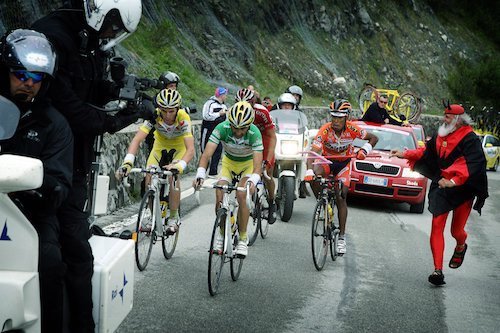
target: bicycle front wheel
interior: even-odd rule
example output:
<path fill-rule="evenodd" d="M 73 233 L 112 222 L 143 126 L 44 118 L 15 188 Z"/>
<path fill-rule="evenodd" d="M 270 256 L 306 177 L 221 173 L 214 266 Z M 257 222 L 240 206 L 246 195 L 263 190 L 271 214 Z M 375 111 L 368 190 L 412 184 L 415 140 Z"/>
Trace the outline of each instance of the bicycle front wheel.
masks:
<path fill-rule="evenodd" d="M 244 259 L 240 258 L 239 258 L 235 255 L 236 251 L 236 247 L 238 242 L 238 235 L 234 235 L 234 232 L 233 235 L 233 256 L 230 260 L 230 265 L 231 277 L 233 281 L 237 281 L 240 275 L 243 264 Z"/>
<path fill-rule="evenodd" d="M 248 243 L 248 247 L 249 246 L 253 245 L 258 235 L 259 231 L 259 226 L 261 218 L 260 199 L 256 192 L 254 195 L 253 202 L 253 209 L 251 210 L 247 226 Z"/>
<path fill-rule="evenodd" d="M 217 249 L 217 238 L 221 235 L 225 238 L 225 234 L 223 229 L 225 226 L 227 215 L 227 211 L 224 209 L 218 209 L 217 216 L 214 225 L 212 235 L 209 251 L 208 272 L 208 286 L 210 295 L 215 296 L 217 293 L 219 288 L 222 271 L 225 260 L 225 256 L 224 249 Z"/>
<path fill-rule="evenodd" d="M 327 212 L 326 208 L 326 204 L 323 200 L 319 200 L 316 205 L 312 221 L 312 227 L 311 240 L 313 261 L 316 269 L 319 271 L 323 269 L 326 259 L 328 252 L 328 241 L 329 243 L 326 227 L 326 221 L 325 221 Z"/>
<path fill-rule="evenodd" d="M 368 108 L 376 99 L 377 92 L 375 87 L 374 86 L 366 83 L 363 89 L 360 93 L 358 99 L 358 101 L 362 116 L 365 113 Z"/>
<path fill-rule="evenodd" d="M 164 234 L 162 237 L 162 247 L 164 256 L 167 260 L 171 258 L 175 250 L 180 230 L 180 225 L 176 233 L 172 235 L 168 235 Z"/>
<path fill-rule="evenodd" d="M 143 198 L 141 202 L 136 225 L 136 232 L 135 253 L 136 263 L 139 270 L 143 271 L 147 266 L 151 253 L 155 235 L 154 229 L 155 225 L 154 221 L 156 217 L 153 210 L 155 197 L 154 195 L 154 191 L 150 190 L 143 196 Z"/>

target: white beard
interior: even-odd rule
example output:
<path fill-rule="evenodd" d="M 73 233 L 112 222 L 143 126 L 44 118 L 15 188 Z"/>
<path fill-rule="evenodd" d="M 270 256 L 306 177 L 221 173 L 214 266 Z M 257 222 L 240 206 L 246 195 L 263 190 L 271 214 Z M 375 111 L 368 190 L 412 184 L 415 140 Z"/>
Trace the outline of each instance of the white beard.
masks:
<path fill-rule="evenodd" d="M 438 134 L 440 137 L 444 137 L 447 136 L 455 131 L 457 128 L 458 117 L 456 117 L 450 124 L 442 123 L 439 128 L 438 130 Z"/>

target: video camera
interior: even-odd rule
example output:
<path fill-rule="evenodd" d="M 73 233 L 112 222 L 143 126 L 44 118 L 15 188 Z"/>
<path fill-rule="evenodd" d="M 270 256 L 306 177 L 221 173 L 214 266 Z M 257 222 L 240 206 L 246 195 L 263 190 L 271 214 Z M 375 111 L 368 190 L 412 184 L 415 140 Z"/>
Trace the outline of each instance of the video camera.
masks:
<path fill-rule="evenodd" d="M 120 89 L 117 97 L 122 100 L 136 104 L 139 104 L 143 98 L 152 99 L 147 95 L 142 92 L 149 89 L 162 89 L 163 85 L 161 81 L 155 79 L 139 78 L 135 75 L 126 73 L 127 62 L 122 57 L 114 57 L 110 59 L 110 72 L 112 80 L 117 84 Z"/>

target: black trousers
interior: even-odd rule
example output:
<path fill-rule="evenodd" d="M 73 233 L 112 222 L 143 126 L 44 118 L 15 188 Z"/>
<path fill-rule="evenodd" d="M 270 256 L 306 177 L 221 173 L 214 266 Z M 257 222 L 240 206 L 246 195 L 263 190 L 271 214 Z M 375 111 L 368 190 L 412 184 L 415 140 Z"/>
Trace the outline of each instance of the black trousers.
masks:
<path fill-rule="evenodd" d="M 89 214 L 86 210 L 86 202 L 88 198 L 87 185 L 87 177 L 82 177 L 74 176 L 73 185 L 68 197 L 59 209 L 58 214 L 61 230 L 60 238 L 62 257 L 63 261 L 66 265 L 67 269 L 65 280 L 70 312 L 69 323 L 70 332 L 94 332 L 94 328 L 95 324 L 92 315 L 92 287 L 91 280 L 93 273 L 93 257 L 91 248 L 88 240 L 90 235 L 88 220 Z"/>
<path fill-rule="evenodd" d="M 212 156 L 209 165 L 209 175 L 214 176 L 218 174 L 218 165 L 221 158 L 222 152 L 222 144 L 219 143 L 216 150 Z M 201 131 L 201 136 L 200 145 L 202 153 L 204 152 L 206 144 L 208 143 L 208 140 L 215 126 L 209 122 L 203 121 Z"/>
<path fill-rule="evenodd" d="M 63 301 L 64 273 L 65 269 L 62 259 L 59 238 L 59 224 L 56 216 L 49 216 L 41 218 L 35 218 L 33 225 L 38 234 L 39 240 L 39 268 L 40 288 L 41 310 L 41 332 L 62 332 L 63 324 Z"/>

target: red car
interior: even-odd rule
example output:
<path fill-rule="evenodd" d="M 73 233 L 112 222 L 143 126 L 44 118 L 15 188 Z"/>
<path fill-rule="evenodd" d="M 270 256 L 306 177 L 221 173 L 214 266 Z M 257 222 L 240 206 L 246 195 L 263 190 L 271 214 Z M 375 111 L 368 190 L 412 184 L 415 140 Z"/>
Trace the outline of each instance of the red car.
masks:
<path fill-rule="evenodd" d="M 384 125 L 368 123 L 357 121 L 356 124 L 377 136 L 379 140 L 373 150 L 365 160 L 353 160 L 353 164 L 351 170 L 351 182 L 349 190 L 349 196 L 362 196 L 382 198 L 397 202 L 405 202 L 410 204 L 410 212 L 415 213 L 423 213 L 425 206 L 425 201 L 428 179 L 418 173 L 413 171 L 408 167 L 407 160 L 389 156 L 391 149 L 414 149 L 418 147 L 418 141 L 411 127 L 403 127 L 391 125 Z"/>

